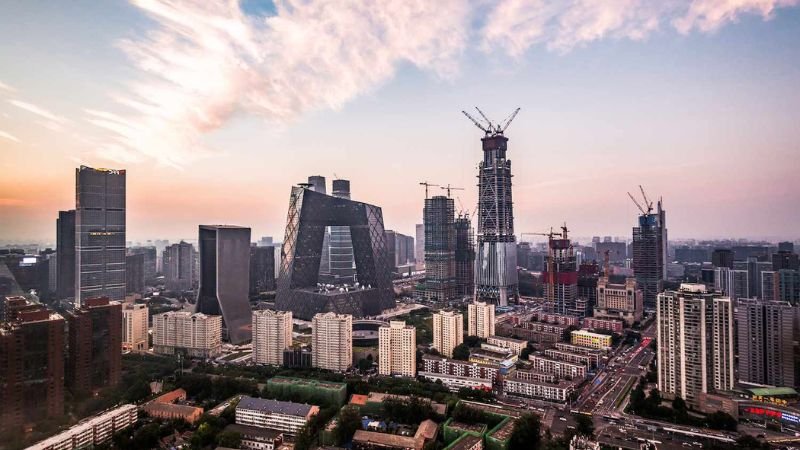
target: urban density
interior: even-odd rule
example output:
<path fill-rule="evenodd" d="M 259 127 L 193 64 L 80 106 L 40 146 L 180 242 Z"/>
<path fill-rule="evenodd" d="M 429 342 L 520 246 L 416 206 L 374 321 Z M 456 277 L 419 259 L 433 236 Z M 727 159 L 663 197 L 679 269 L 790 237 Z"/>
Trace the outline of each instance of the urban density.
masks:
<path fill-rule="evenodd" d="M 797 220 L 776 233 L 755 229 L 739 238 L 726 229 L 708 231 L 711 202 L 750 196 L 784 210 L 800 210 L 799 61 L 800 17 L 796 1 L 693 1 L 685 17 L 672 7 L 609 6 L 612 2 L 478 2 L 384 5 L 380 1 L 322 7 L 316 2 L 172 2 L 132 2 L 161 28 L 130 33 L 115 46 L 140 57 L 144 73 L 171 72 L 158 88 L 163 99 L 127 97 L 118 101 L 150 118 L 139 123 L 86 107 L 91 123 L 119 135 L 98 154 L 62 159 L 60 169 L 69 176 L 50 180 L 5 159 L 22 140 L 0 129 L 3 172 L 26 172 L 27 190 L 41 183 L 64 195 L 34 205 L 38 214 L 0 220 L 0 449 L 480 450 L 729 449 L 800 448 L 800 235 Z M 721 181 L 676 154 L 635 157 L 613 149 L 629 132 L 611 116 L 593 118 L 618 132 L 612 143 L 583 135 L 594 167 L 579 169 L 566 151 L 538 147 L 529 133 L 559 124 L 541 118 L 563 105 L 534 105 L 496 81 L 517 68 L 490 66 L 479 83 L 497 85 L 497 94 L 478 96 L 487 107 L 449 106 L 456 133 L 431 137 L 439 122 L 413 127 L 402 112 L 376 112 L 366 103 L 355 106 L 361 119 L 376 114 L 425 150 L 376 155 L 368 166 L 341 142 L 365 140 L 375 119 L 335 143 L 313 130 L 338 126 L 316 116 L 286 127 L 309 127 L 295 149 L 261 139 L 273 163 L 251 184 L 225 164 L 249 156 L 236 150 L 235 128 L 217 132 L 232 115 L 294 118 L 295 110 L 340 109 L 370 77 L 370 90 L 405 71 L 388 52 L 447 79 L 435 89 L 458 91 L 462 86 L 434 54 L 444 52 L 441 40 L 478 39 L 469 33 L 443 33 L 462 8 L 484 35 L 476 52 L 489 52 L 503 40 L 520 66 L 531 45 L 562 53 L 564 64 L 576 64 L 572 51 L 590 53 L 606 36 L 643 50 L 659 25 L 673 35 L 671 49 L 698 37 L 764 47 L 758 36 L 775 25 L 796 40 L 780 40 L 782 49 L 764 69 L 798 81 L 782 100 L 789 108 L 782 117 L 754 103 L 766 121 L 794 119 L 787 151 L 744 146 L 759 119 L 736 123 L 721 111 L 729 106 L 720 94 L 719 116 L 691 113 L 696 126 L 727 120 L 729 159 L 744 158 L 778 194 L 746 193 L 734 169 Z M 197 171 L 163 147 L 189 144 L 198 159 L 218 158 L 191 133 L 213 133 L 216 146 L 228 147 L 211 174 Z M 57 116 L 22 100 L 22 90 L 0 82 L 3 103 L 39 116 L 55 129 L 67 129 L 80 119 Z M 741 207 L 765 227 L 790 220 L 764 213 L 748 197 Z M 13 208 L 15 191 L 0 180 L 0 208 Z M 48 237 L 30 239 L 23 231 L 45 220 Z M 185 189 L 167 173 L 185 171 L 198 182 Z M 218 182 L 239 186 L 241 198 L 213 191 Z M 177 240 L 159 229 L 183 223 L 193 221 Z M 464 148 L 462 155 L 437 163 L 442 147 Z M 583 130 L 579 118 L 562 128 L 565 141 Z M 321 167 L 301 148 L 313 137 Z M 122 149 L 137 145 L 153 146 L 138 159 Z M 553 202 L 574 209 L 553 221 Z M 308 37 L 318 28 L 338 32 L 325 40 Z M 500 122 L 487 113 L 513 104 Z M 259 69 L 263 60 L 297 69 Z M 191 60 L 207 58 L 189 81 Z M 367 46 L 354 73 L 351 54 Z M 742 95 L 736 83 L 725 78 L 731 97 Z M 592 198 L 593 207 L 573 207 L 581 196 Z M 399 193 L 406 208 L 382 201 Z M 262 47 L 299 46 L 295 54 Z M 553 91 L 572 80 L 548 79 Z M 705 84 L 691 84 L 695 96 L 704 96 Z M 247 97 L 232 104 L 219 100 L 224 95 Z M 637 111 L 633 127 L 650 128 Z M 318 78 L 326 70 L 349 80 Z M 732 29 L 761 29 L 731 38 Z M 283 171 L 302 177 L 284 183 Z M 0 128 L 12 117 L 0 110 Z M 614 61 L 617 49 L 598 55 Z M 264 235 L 263 229 L 281 229 L 281 235 Z M 384 102 L 379 91 L 367 103 Z M 223 196 L 231 209 L 215 207 Z M 695 75 L 713 84 L 712 73 Z M 387 142 L 400 135 L 385 130 Z"/>

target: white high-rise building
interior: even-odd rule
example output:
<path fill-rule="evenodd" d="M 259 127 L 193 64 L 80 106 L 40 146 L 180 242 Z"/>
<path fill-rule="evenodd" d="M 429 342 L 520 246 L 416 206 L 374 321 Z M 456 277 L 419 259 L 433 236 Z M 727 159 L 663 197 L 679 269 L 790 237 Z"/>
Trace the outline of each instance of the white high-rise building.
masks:
<path fill-rule="evenodd" d="M 433 347 L 443 355 L 452 358 L 454 348 L 463 342 L 463 314 L 452 311 L 441 311 L 433 314 Z"/>
<path fill-rule="evenodd" d="M 403 321 L 391 321 L 389 326 L 381 326 L 379 329 L 379 374 L 384 375 L 397 375 L 411 377 L 416 376 L 416 331 L 415 327 L 408 325 Z"/>
<path fill-rule="evenodd" d="M 658 295 L 657 306 L 657 338 L 658 388 L 667 398 L 681 396 L 689 405 L 698 407 L 702 393 L 731 389 L 735 384 L 734 363 L 734 315 L 733 304 L 729 298 L 713 292 L 707 292 L 704 284 L 682 284 L 678 291 L 666 291 Z"/>
<path fill-rule="evenodd" d="M 188 356 L 205 358 L 217 356 L 221 350 L 222 316 L 214 316 L 201 313 L 193 313 L 186 311 L 176 311 L 156 315 L 152 317 L 153 331 L 153 349 L 155 353 L 166 354 L 174 354 L 178 351 L 185 351 Z"/>
<path fill-rule="evenodd" d="M 252 361 L 257 364 L 283 365 L 283 350 L 292 346 L 292 313 L 288 311 L 257 310 L 252 312 Z"/>
<path fill-rule="evenodd" d="M 468 305 L 468 336 L 477 336 L 485 339 L 495 334 L 495 305 L 490 303 L 482 302 L 475 302 Z"/>
<path fill-rule="evenodd" d="M 139 352 L 148 350 L 148 333 L 149 329 L 148 320 L 149 314 L 147 306 L 143 304 L 125 304 L 122 313 L 122 343 L 123 349 Z"/>
<path fill-rule="evenodd" d="M 352 366 L 352 315 L 338 314 L 329 312 L 316 314 L 312 321 L 312 363 L 313 367 L 339 372 L 343 372 Z"/>

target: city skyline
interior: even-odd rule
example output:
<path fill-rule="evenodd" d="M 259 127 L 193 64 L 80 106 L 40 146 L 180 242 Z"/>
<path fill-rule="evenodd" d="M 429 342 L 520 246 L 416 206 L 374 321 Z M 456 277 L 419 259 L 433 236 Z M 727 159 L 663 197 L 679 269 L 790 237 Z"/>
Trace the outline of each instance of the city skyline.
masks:
<path fill-rule="evenodd" d="M 383 207 L 386 228 L 409 234 L 422 219 L 423 181 L 460 186 L 459 200 L 471 213 L 477 203 L 475 167 L 480 159 L 480 134 L 459 112 L 477 105 L 498 120 L 519 105 L 522 110 L 507 134 L 514 175 L 516 233 L 539 232 L 566 221 L 576 236 L 629 236 L 638 214 L 625 193 L 642 184 L 652 196 L 664 198 L 671 238 L 735 237 L 797 239 L 798 204 L 800 195 L 791 182 L 800 168 L 797 134 L 792 118 L 800 102 L 800 70 L 791 63 L 800 57 L 800 13 L 795 0 L 729 2 L 674 2 L 671 7 L 647 9 L 636 1 L 624 8 L 604 4 L 580 13 L 556 2 L 526 11 L 535 2 L 507 1 L 491 6 L 455 1 L 436 5 L 443 20 L 431 27 L 426 7 L 377 3 L 375 12 L 355 5 L 342 5 L 336 18 L 327 19 L 324 6 L 263 5 L 254 1 L 204 7 L 199 1 L 168 7 L 162 1 L 111 2 L 84 9 L 79 1 L 59 12 L 29 4 L 7 5 L 0 26 L 0 151 L 6 175 L 0 183 L 0 233 L 7 242 L 55 241 L 54 219 L 74 205 L 74 169 L 80 165 L 126 169 L 128 176 L 128 241 L 193 238 L 200 223 L 227 223 L 253 228 L 253 236 L 271 235 L 281 241 L 291 186 L 315 174 L 352 180 L 352 199 Z M 398 14 L 398 22 L 377 20 L 365 33 L 390 29 L 385 42 L 356 44 L 362 36 L 348 29 L 385 10 Z M 424 17 L 408 33 L 420 35 L 406 43 L 397 36 L 397 23 L 417 15 Z M 288 50 L 274 49 L 277 43 L 302 51 L 319 37 L 331 45 L 291 59 Z M 230 65 L 241 56 L 255 78 L 250 87 Z M 185 38 L 186 57 L 170 63 L 162 59 L 181 47 L 169 37 Z M 176 10 L 195 20 L 199 32 L 187 33 Z M 129 101 L 137 95 L 142 102 L 163 107 L 162 115 Z M 346 70 L 329 58 L 313 53 L 325 50 L 342 57 Z M 282 105 L 266 93 L 289 92 Z M 166 82 L 176 93 L 159 103 Z M 211 23 L 213 17 L 227 18 L 224 30 Z M 221 70 L 203 79 L 212 62 Z M 261 84 L 275 75 L 278 87 Z M 296 35 L 302 25 L 310 26 L 308 35 Z M 165 78 L 169 69 L 180 68 L 173 79 Z M 90 20 L 99 15 L 115 18 L 106 22 Z M 357 56 L 343 51 L 353 45 Z"/>

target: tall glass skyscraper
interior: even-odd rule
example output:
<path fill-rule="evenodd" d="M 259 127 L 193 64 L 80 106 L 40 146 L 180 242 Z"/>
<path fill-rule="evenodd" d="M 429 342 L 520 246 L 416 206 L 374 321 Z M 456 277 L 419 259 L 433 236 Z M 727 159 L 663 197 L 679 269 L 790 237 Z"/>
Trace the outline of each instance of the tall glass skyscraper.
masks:
<path fill-rule="evenodd" d="M 633 227 L 633 268 L 636 279 L 642 289 L 645 309 L 650 310 L 655 309 L 657 295 L 663 291 L 663 283 L 666 278 L 667 238 L 667 233 L 665 217 L 665 212 L 662 207 L 662 201 L 657 202 L 656 212 L 640 215 L 638 219 L 638 227 Z"/>
<path fill-rule="evenodd" d="M 98 169 L 82 166 L 76 170 L 76 187 L 75 240 L 76 250 L 75 303 L 79 307 L 86 298 L 107 297 L 112 300 L 124 300 L 126 289 L 126 211 L 126 170 Z"/>
<path fill-rule="evenodd" d="M 330 226 L 329 260 L 330 276 L 338 283 L 352 283 L 355 279 L 356 270 L 355 268 L 350 226 Z M 332 181 L 332 196 L 350 200 L 350 184 L 349 180 L 337 179 Z"/>

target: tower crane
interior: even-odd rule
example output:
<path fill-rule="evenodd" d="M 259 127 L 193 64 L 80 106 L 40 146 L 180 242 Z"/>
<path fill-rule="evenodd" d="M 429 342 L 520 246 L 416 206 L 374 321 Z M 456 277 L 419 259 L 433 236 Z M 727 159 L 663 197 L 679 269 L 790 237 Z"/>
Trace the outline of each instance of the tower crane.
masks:
<path fill-rule="evenodd" d="M 652 212 L 653 208 L 653 203 L 648 199 L 642 186 L 640 184 L 639 186 L 644 202 L 645 206 L 643 207 L 629 191 L 628 195 L 643 215 L 648 215 Z"/>
<path fill-rule="evenodd" d="M 464 190 L 464 188 L 455 187 L 451 187 L 451 186 L 449 183 L 445 186 L 440 186 L 440 188 L 447 191 L 447 196 L 450 197 L 451 195 L 451 190 Z"/>
<path fill-rule="evenodd" d="M 441 185 L 424 182 L 420 182 L 419 185 L 424 185 L 425 187 L 425 197 L 427 200 L 428 196 L 428 191 L 429 187 L 438 187 Z"/>
<path fill-rule="evenodd" d="M 477 107 L 475 108 L 486 123 L 485 125 L 467 112 L 462 110 L 462 113 L 468 118 L 480 129 L 488 136 L 495 136 L 502 135 L 517 115 L 521 108 L 516 108 L 503 122 L 495 124 Z"/>

